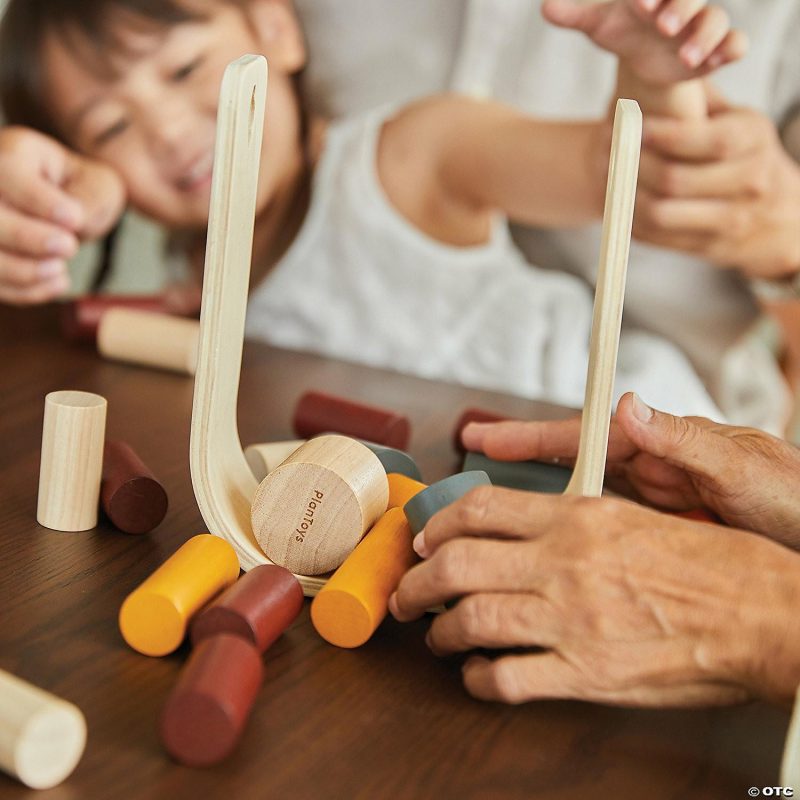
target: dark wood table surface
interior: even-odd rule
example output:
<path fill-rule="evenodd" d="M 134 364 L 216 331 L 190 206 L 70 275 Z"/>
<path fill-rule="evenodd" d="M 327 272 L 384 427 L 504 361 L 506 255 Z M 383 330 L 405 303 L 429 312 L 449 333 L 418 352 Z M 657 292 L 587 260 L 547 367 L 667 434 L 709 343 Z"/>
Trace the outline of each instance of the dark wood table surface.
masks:
<path fill-rule="evenodd" d="M 0 798 L 42 797 L 75 800 L 111 798 L 274 798 L 287 799 L 470 798 L 646 798 L 650 799 L 745 798 L 749 787 L 775 786 L 789 712 L 759 704 L 729 709 L 679 710 L 630 710 L 567 702 L 539 702 L 516 708 L 474 701 L 460 687 L 458 660 L 435 660 L 423 644 L 427 621 L 402 626 L 388 619 L 369 643 L 353 652 L 334 648 L 317 636 L 310 623 L 307 603 L 299 619 L 265 656 L 267 677 L 240 745 L 230 759 L 213 769 L 193 770 L 176 765 L 164 754 L 156 734 L 156 717 L 187 656 L 187 647 L 161 660 L 140 655 L 125 646 L 115 622 L 122 599 L 188 538 L 205 530 L 191 489 L 188 456 L 192 379 L 103 361 L 89 347 L 66 343 L 59 338 L 55 307 L 33 310 L 0 310 L 0 667 L 76 703 L 86 715 L 89 733 L 86 752 L 73 775 L 61 786 L 43 793 L 31 791 L 0 773 Z M 168 516 L 154 533 L 139 537 L 118 533 L 105 521 L 86 533 L 61 533 L 38 527 L 35 518 L 44 395 L 60 388 L 97 392 L 108 399 L 107 435 L 129 440 L 164 483 L 171 501 Z M 289 424 L 295 400 L 306 389 L 317 388 L 405 412 L 413 419 L 411 450 L 430 482 L 458 469 L 449 438 L 460 409 L 473 404 L 514 415 L 553 417 L 565 412 L 542 404 L 246 344 L 239 406 L 242 443 L 294 438 Z"/>

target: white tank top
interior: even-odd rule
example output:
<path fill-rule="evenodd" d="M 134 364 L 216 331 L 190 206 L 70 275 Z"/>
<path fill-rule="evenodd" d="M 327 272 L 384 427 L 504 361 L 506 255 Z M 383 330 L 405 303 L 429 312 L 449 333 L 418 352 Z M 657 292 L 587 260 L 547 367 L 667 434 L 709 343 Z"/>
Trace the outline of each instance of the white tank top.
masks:
<path fill-rule="evenodd" d="M 393 110 L 385 108 L 332 124 L 313 181 L 311 204 L 302 228 L 286 254 L 250 295 L 246 335 L 286 348 L 306 350 L 349 361 L 579 407 L 583 404 L 593 297 L 585 282 L 571 275 L 531 267 L 512 242 L 504 218 L 495 218 L 489 242 L 481 246 L 459 247 L 439 243 L 417 229 L 393 208 L 378 179 L 376 161 L 379 132 Z M 654 334 L 625 330 L 620 345 L 615 400 L 625 391 L 636 390 L 646 401 L 673 413 L 722 417 L 686 358 L 675 346 Z"/>

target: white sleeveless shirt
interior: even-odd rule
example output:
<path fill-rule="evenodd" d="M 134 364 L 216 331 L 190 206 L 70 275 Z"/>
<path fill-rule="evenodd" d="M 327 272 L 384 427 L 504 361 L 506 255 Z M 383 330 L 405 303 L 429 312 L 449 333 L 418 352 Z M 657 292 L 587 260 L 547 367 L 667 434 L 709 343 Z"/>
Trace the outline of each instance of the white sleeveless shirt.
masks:
<path fill-rule="evenodd" d="M 246 335 L 286 348 L 306 350 L 382 368 L 579 407 L 583 404 L 593 297 L 587 285 L 575 276 L 531 267 L 513 243 L 504 218 L 495 218 L 489 242 L 481 246 L 459 247 L 442 244 L 419 231 L 394 208 L 381 187 L 376 167 L 378 137 L 391 109 L 384 108 L 330 125 L 313 181 L 311 203 L 304 224 L 286 254 L 251 294 L 246 322 Z M 623 330 L 614 399 L 633 389 L 650 403 L 676 414 L 696 414 L 722 418 L 685 356 L 675 346 L 652 333 Z"/>

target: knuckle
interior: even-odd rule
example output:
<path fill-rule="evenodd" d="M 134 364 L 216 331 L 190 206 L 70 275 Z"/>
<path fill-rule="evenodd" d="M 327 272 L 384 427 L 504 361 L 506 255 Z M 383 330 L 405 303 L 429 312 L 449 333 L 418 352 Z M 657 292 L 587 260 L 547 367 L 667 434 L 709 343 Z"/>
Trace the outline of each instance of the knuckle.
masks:
<path fill-rule="evenodd" d="M 485 597 L 478 595 L 468 595 L 457 602 L 457 613 L 462 632 L 468 644 L 475 645 L 483 641 L 487 631 L 495 629 L 498 617 L 494 605 Z"/>
<path fill-rule="evenodd" d="M 458 505 L 457 520 L 463 530 L 474 532 L 482 530 L 490 516 L 493 493 L 493 487 L 487 485 L 475 487 L 465 494 Z"/>
<path fill-rule="evenodd" d="M 433 572 L 432 577 L 438 587 L 445 591 L 459 591 L 463 585 L 467 567 L 467 559 L 463 543 L 458 541 L 449 541 L 439 548 L 430 561 Z"/>

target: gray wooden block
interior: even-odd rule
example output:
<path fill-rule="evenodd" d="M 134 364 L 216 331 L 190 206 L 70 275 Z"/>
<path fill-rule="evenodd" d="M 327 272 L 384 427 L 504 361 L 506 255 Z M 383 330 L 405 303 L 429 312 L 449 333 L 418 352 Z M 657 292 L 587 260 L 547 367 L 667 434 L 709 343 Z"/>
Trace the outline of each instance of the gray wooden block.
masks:
<path fill-rule="evenodd" d="M 489 477 L 485 471 L 472 471 L 458 473 L 434 484 L 416 495 L 406 503 L 403 509 L 412 531 L 415 535 L 421 531 L 433 515 L 443 508 L 459 499 L 471 489 L 477 486 L 491 484 Z"/>
<path fill-rule="evenodd" d="M 481 453 L 468 452 L 462 466 L 463 471 L 480 470 L 485 471 L 494 485 L 534 492 L 559 494 L 564 492 L 572 474 L 571 468 L 549 463 L 534 461 L 511 462 L 494 460 Z"/>
<path fill-rule="evenodd" d="M 370 449 L 378 458 L 381 462 L 387 474 L 392 473 L 400 473 L 416 481 L 423 482 L 421 474 L 419 469 L 412 457 L 404 451 L 394 448 L 375 443 L 363 439 L 359 440 Z"/>

